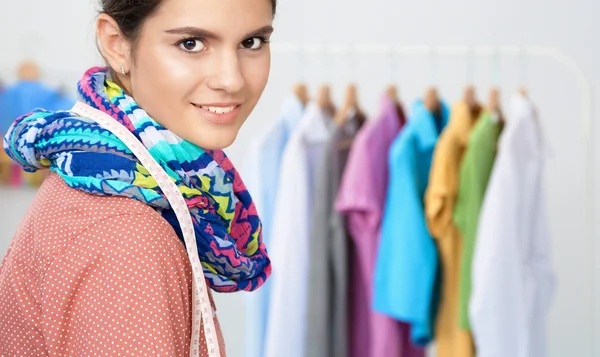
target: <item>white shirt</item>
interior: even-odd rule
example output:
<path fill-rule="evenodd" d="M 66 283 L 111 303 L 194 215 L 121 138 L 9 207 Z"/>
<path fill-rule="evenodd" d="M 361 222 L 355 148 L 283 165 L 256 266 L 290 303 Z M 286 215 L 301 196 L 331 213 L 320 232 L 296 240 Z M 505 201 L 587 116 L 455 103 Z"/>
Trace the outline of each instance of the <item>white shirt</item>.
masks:
<path fill-rule="evenodd" d="M 548 151 L 534 107 L 526 97 L 518 95 L 512 99 L 510 115 L 506 119 L 506 125 L 500 139 L 498 153 L 482 207 L 472 269 L 473 286 L 469 309 L 474 339 L 479 357 L 546 357 L 546 319 L 554 289 L 554 276 L 550 258 L 550 238 L 546 218 L 543 178 L 544 164 Z"/>
<path fill-rule="evenodd" d="M 248 149 L 244 169 L 244 182 L 253 199 L 262 222 L 262 237 L 269 253 L 271 247 L 270 243 L 276 200 L 279 184 L 279 178 L 283 153 L 291 135 L 297 128 L 302 118 L 304 110 L 302 103 L 294 94 L 285 99 L 280 113 L 274 124 L 252 143 Z M 268 279 L 264 286 L 253 292 L 246 294 L 246 331 L 253 331 L 246 334 L 245 349 L 244 347 L 245 357 L 263 357 L 270 300 L 270 291 L 271 279 Z"/>
<path fill-rule="evenodd" d="M 333 119 L 314 104 L 309 104 L 298 128 L 291 136 L 283 155 L 280 179 L 269 252 L 273 267 L 271 279 L 271 292 L 265 348 L 265 357 L 304 357 L 308 281 L 310 216 L 314 179 L 318 156 L 322 154 L 326 143 L 330 138 L 333 127 Z"/>

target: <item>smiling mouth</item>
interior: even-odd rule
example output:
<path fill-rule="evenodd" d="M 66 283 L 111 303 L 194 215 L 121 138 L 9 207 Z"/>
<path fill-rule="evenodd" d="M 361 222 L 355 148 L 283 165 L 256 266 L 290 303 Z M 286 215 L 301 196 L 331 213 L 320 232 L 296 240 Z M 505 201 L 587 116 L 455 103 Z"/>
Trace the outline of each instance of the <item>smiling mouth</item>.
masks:
<path fill-rule="evenodd" d="M 192 103 L 200 112 L 203 118 L 214 124 L 219 125 L 228 125 L 236 122 L 239 115 L 240 111 L 241 104 L 223 103 L 219 105 L 198 105 Z"/>
<path fill-rule="evenodd" d="M 199 105 L 193 104 L 197 107 L 203 110 L 205 110 L 214 114 L 225 114 L 229 113 L 233 111 L 241 105 L 221 106 L 213 106 Z"/>

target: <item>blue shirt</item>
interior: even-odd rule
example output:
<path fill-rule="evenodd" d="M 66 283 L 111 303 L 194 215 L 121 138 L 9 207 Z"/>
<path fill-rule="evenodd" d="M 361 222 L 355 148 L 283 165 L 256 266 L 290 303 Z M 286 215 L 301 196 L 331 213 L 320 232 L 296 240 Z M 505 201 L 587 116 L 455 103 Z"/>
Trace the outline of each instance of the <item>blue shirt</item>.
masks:
<path fill-rule="evenodd" d="M 433 326 L 439 293 L 437 252 L 435 244 L 427 229 L 424 211 L 424 195 L 428 184 L 429 174 L 434 148 L 440 133 L 448 122 L 448 108 L 443 103 L 438 121 L 426 108 L 421 100 L 414 103 L 411 118 L 392 144 L 389 154 L 389 174 L 388 189 L 382 223 L 380 243 L 374 277 L 374 310 L 411 325 L 411 338 L 417 346 L 426 346 L 433 339 Z"/>
<path fill-rule="evenodd" d="M 7 87 L 0 95 L 0 133 L 4 134 L 18 117 L 40 108 L 50 111 L 65 110 L 70 110 L 75 103 L 75 101 L 57 90 L 49 87 L 38 81 L 24 81 L 24 80 Z"/>
<path fill-rule="evenodd" d="M 268 249 L 270 244 L 274 213 L 278 189 L 282 157 L 289 138 L 300 122 L 304 111 L 303 105 L 297 97 L 291 95 L 285 101 L 280 115 L 274 124 L 263 136 L 253 143 L 248 152 L 245 166 L 244 181 L 255 203 L 263 225 L 263 240 Z M 246 328 L 245 357 L 263 357 L 266 338 L 266 328 L 270 303 L 271 278 L 258 290 L 246 295 Z"/>

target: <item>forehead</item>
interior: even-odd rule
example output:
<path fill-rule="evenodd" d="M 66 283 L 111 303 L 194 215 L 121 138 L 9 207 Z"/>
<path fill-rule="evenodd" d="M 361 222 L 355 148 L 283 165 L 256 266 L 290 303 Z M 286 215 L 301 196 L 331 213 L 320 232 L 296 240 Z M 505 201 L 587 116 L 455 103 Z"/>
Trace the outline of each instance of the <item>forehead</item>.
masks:
<path fill-rule="evenodd" d="M 149 26 L 155 27 L 159 30 L 167 30 L 171 28 L 189 26 L 198 27 L 215 33 L 225 37 L 238 35 L 242 36 L 251 31 L 272 23 L 273 11 L 271 0 L 164 0 L 159 8 L 147 22 Z"/>

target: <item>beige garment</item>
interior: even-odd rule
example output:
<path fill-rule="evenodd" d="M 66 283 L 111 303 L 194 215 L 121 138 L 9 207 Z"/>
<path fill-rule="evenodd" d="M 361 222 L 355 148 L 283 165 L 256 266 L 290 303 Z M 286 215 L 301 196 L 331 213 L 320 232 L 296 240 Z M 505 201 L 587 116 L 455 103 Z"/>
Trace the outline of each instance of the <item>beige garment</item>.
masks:
<path fill-rule="evenodd" d="M 458 188 L 460 163 L 471 131 L 479 115 L 478 110 L 473 113 L 465 102 L 459 102 L 452 109 L 449 124 L 441 135 L 434 152 L 428 187 L 425 196 L 425 207 L 427 223 L 430 233 L 436 240 L 441 268 L 441 278 L 442 282 L 439 307 L 435 325 L 435 335 L 438 357 L 474 357 L 473 341 L 470 332 L 460 329 L 458 319 L 459 297 L 459 282 L 462 246 L 462 239 L 458 230 L 454 225 L 452 219 Z"/>
<path fill-rule="evenodd" d="M 191 334 L 191 268 L 185 248 L 173 229 L 154 209 L 135 200 L 123 197 L 104 197 L 88 194 L 68 187 L 57 174 L 51 173 L 43 184 L 20 226 L 0 267 L 0 356 L 46 357 L 129 356 L 188 357 Z M 223 356 L 225 350 L 219 323 L 215 321 Z M 202 335 L 201 356 L 208 356 L 206 344 Z"/>

